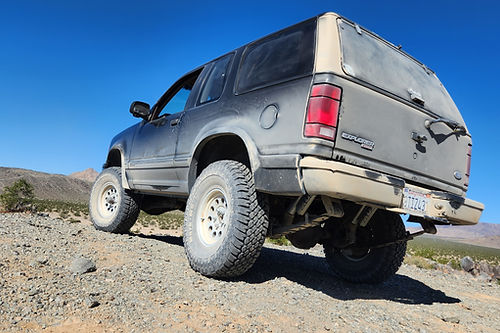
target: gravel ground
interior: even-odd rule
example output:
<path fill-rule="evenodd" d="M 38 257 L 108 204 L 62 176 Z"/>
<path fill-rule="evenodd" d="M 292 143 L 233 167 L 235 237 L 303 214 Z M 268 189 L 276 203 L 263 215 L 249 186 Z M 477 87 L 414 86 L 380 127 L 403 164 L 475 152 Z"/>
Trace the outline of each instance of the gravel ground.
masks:
<path fill-rule="evenodd" d="M 192 271 L 187 262 L 182 245 L 182 238 L 176 235 L 117 235 L 97 231 L 85 223 L 70 223 L 47 217 L 18 214 L 0 214 L 0 331 L 93 332 L 317 332 L 339 331 L 360 332 L 500 332 L 500 285 L 476 279 L 465 273 L 423 270 L 413 266 L 404 265 L 395 277 L 378 286 L 348 284 L 330 275 L 319 247 L 305 251 L 266 244 L 256 265 L 244 276 L 235 280 L 225 281 L 206 278 Z"/>

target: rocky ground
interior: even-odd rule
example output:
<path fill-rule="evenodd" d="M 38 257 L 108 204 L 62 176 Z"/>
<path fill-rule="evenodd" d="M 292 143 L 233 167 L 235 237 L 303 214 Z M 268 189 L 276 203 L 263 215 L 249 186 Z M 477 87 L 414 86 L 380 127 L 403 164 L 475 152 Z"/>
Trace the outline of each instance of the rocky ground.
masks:
<path fill-rule="evenodd" d="M 224 281 L 206 278 L 191 270 L 185 257 L 181 237 L 177 235 L 116 235 L 96 231 L 87 223 L 70 223 L 47 217 L 18 214 L 0 214 L 0 331 L 93 332 L 333 332 L 341 331 L 358 332 L 500 332 L 500 286 L 496 283 L 477 279 L 464 272 L 445 273 L 438 270 L 423 270 L 413 266 L 404 265 L 395 277 L 378 286 L 348 284 L 330 275 L 319 248 L 306 251 L 267 245 L 252 270 L 238 280 Z"/>

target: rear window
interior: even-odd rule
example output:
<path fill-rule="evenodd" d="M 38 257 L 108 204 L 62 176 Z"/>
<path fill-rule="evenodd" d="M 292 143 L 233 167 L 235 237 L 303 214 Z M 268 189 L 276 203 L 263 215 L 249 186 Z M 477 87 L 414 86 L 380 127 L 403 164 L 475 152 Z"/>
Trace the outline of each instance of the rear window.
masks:
<path fill-rule="evenodd" d="M 316 20 L 311 20 L 278 33 L 250 45 L 245 50 L 238 74 L 237 93 L 243 93 L 261 87 L 309 74 L 312 73 L 315 41 L 315 34 Z"/>
<path fill-rule="evenodd" d="M 454 119 L 460 119 L 456 106 L 436 75 L 422 64 L 379 37 L 347 21 L 339 20 L 339 27 L 343 57 L 343 68 L 346 74 L 371 84 L 410 101 L 415 94 L 424 101 L 424 107 L 429 110 L 444 117 Z"/>

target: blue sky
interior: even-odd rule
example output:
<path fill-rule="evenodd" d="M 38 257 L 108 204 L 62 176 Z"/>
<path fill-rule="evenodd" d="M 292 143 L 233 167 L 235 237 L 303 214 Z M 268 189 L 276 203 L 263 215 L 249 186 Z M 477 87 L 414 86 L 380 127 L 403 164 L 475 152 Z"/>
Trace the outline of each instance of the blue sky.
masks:
<path fill-rule="evenodd" d="M 500 44 L 500 3 L 496 1 L 332 1 L 183 1 L 25 1 L 0 2 L 0 99 L 2 107 L 0 125 L 0 166 L 19 167 L 54 173 L 66 174 L 90 167 L 100 170 L 110 140 L 116 133 L 138 121 L 127 112 L 132 100 L 142 100 L 152 104 L 182 74 L 222 54 L 264 35 L 326 11 L 336 11 L 396 44 L 401 44 L 405 50 L 437 72 L 460 110 L 473 136 L 472 174 L 468 196 L 487 204 L 481 221 L 500 223 L 498 204 L 500 152 L 497 135 L 500 118 L 498 105 L 500 68 L 496 50 Z"/>

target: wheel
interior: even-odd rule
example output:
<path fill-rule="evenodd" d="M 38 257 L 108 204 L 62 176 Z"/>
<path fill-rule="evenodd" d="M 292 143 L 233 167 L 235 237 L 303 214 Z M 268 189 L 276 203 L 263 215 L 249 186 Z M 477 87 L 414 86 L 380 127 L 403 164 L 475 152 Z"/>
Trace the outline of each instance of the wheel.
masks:
<path fill-rule="evenodd" d="M 406 234 L 405 226 L 399 215 L 384 211 L 379 210 L 374 215 L 366 227 L 359 227 L 356 234 L 357 242 L 354 246 L 344 249 L 339 249 L 335 248 L 332 242 L 327 242 L 323 245 L 326 259 L 332 271 L 339 277 L 348 281 L 359 283 L 380 283 L 386 280 L 395 274 L 403 262 L 406 250 L 406 241 L 393 244 L 384 247 L 367 250 L 366 244 L 379 244 L 405 238 Z"/>
<path fill-rule="evenodd" d="M 117 167 L 111 167 L 102 171 L 96 180 L 92 188 L 89 205 L 90 217 L 95 228 L 99 230 L 116 233 L 127 233 L 136 221 L 140 211 L 137 199 L 134 195 L 128 192 L 122 187 L 121 168 Z"/>
<path fill-rule="evenodd" d="M 205 168 L 195 182 L 187 201 L 183 229 L 183 241 L 188 260 L 193 269 L 207 276 L 223 278 L 238 276 L 246 272 L 254 263 L 259 255 L 266 236 L 268 225 L 268 216 L 263 204 L 261 196 L 256 192 L 252 175 L 248 167 L 237 161 L 222 160 L 211 164 Z"/>

